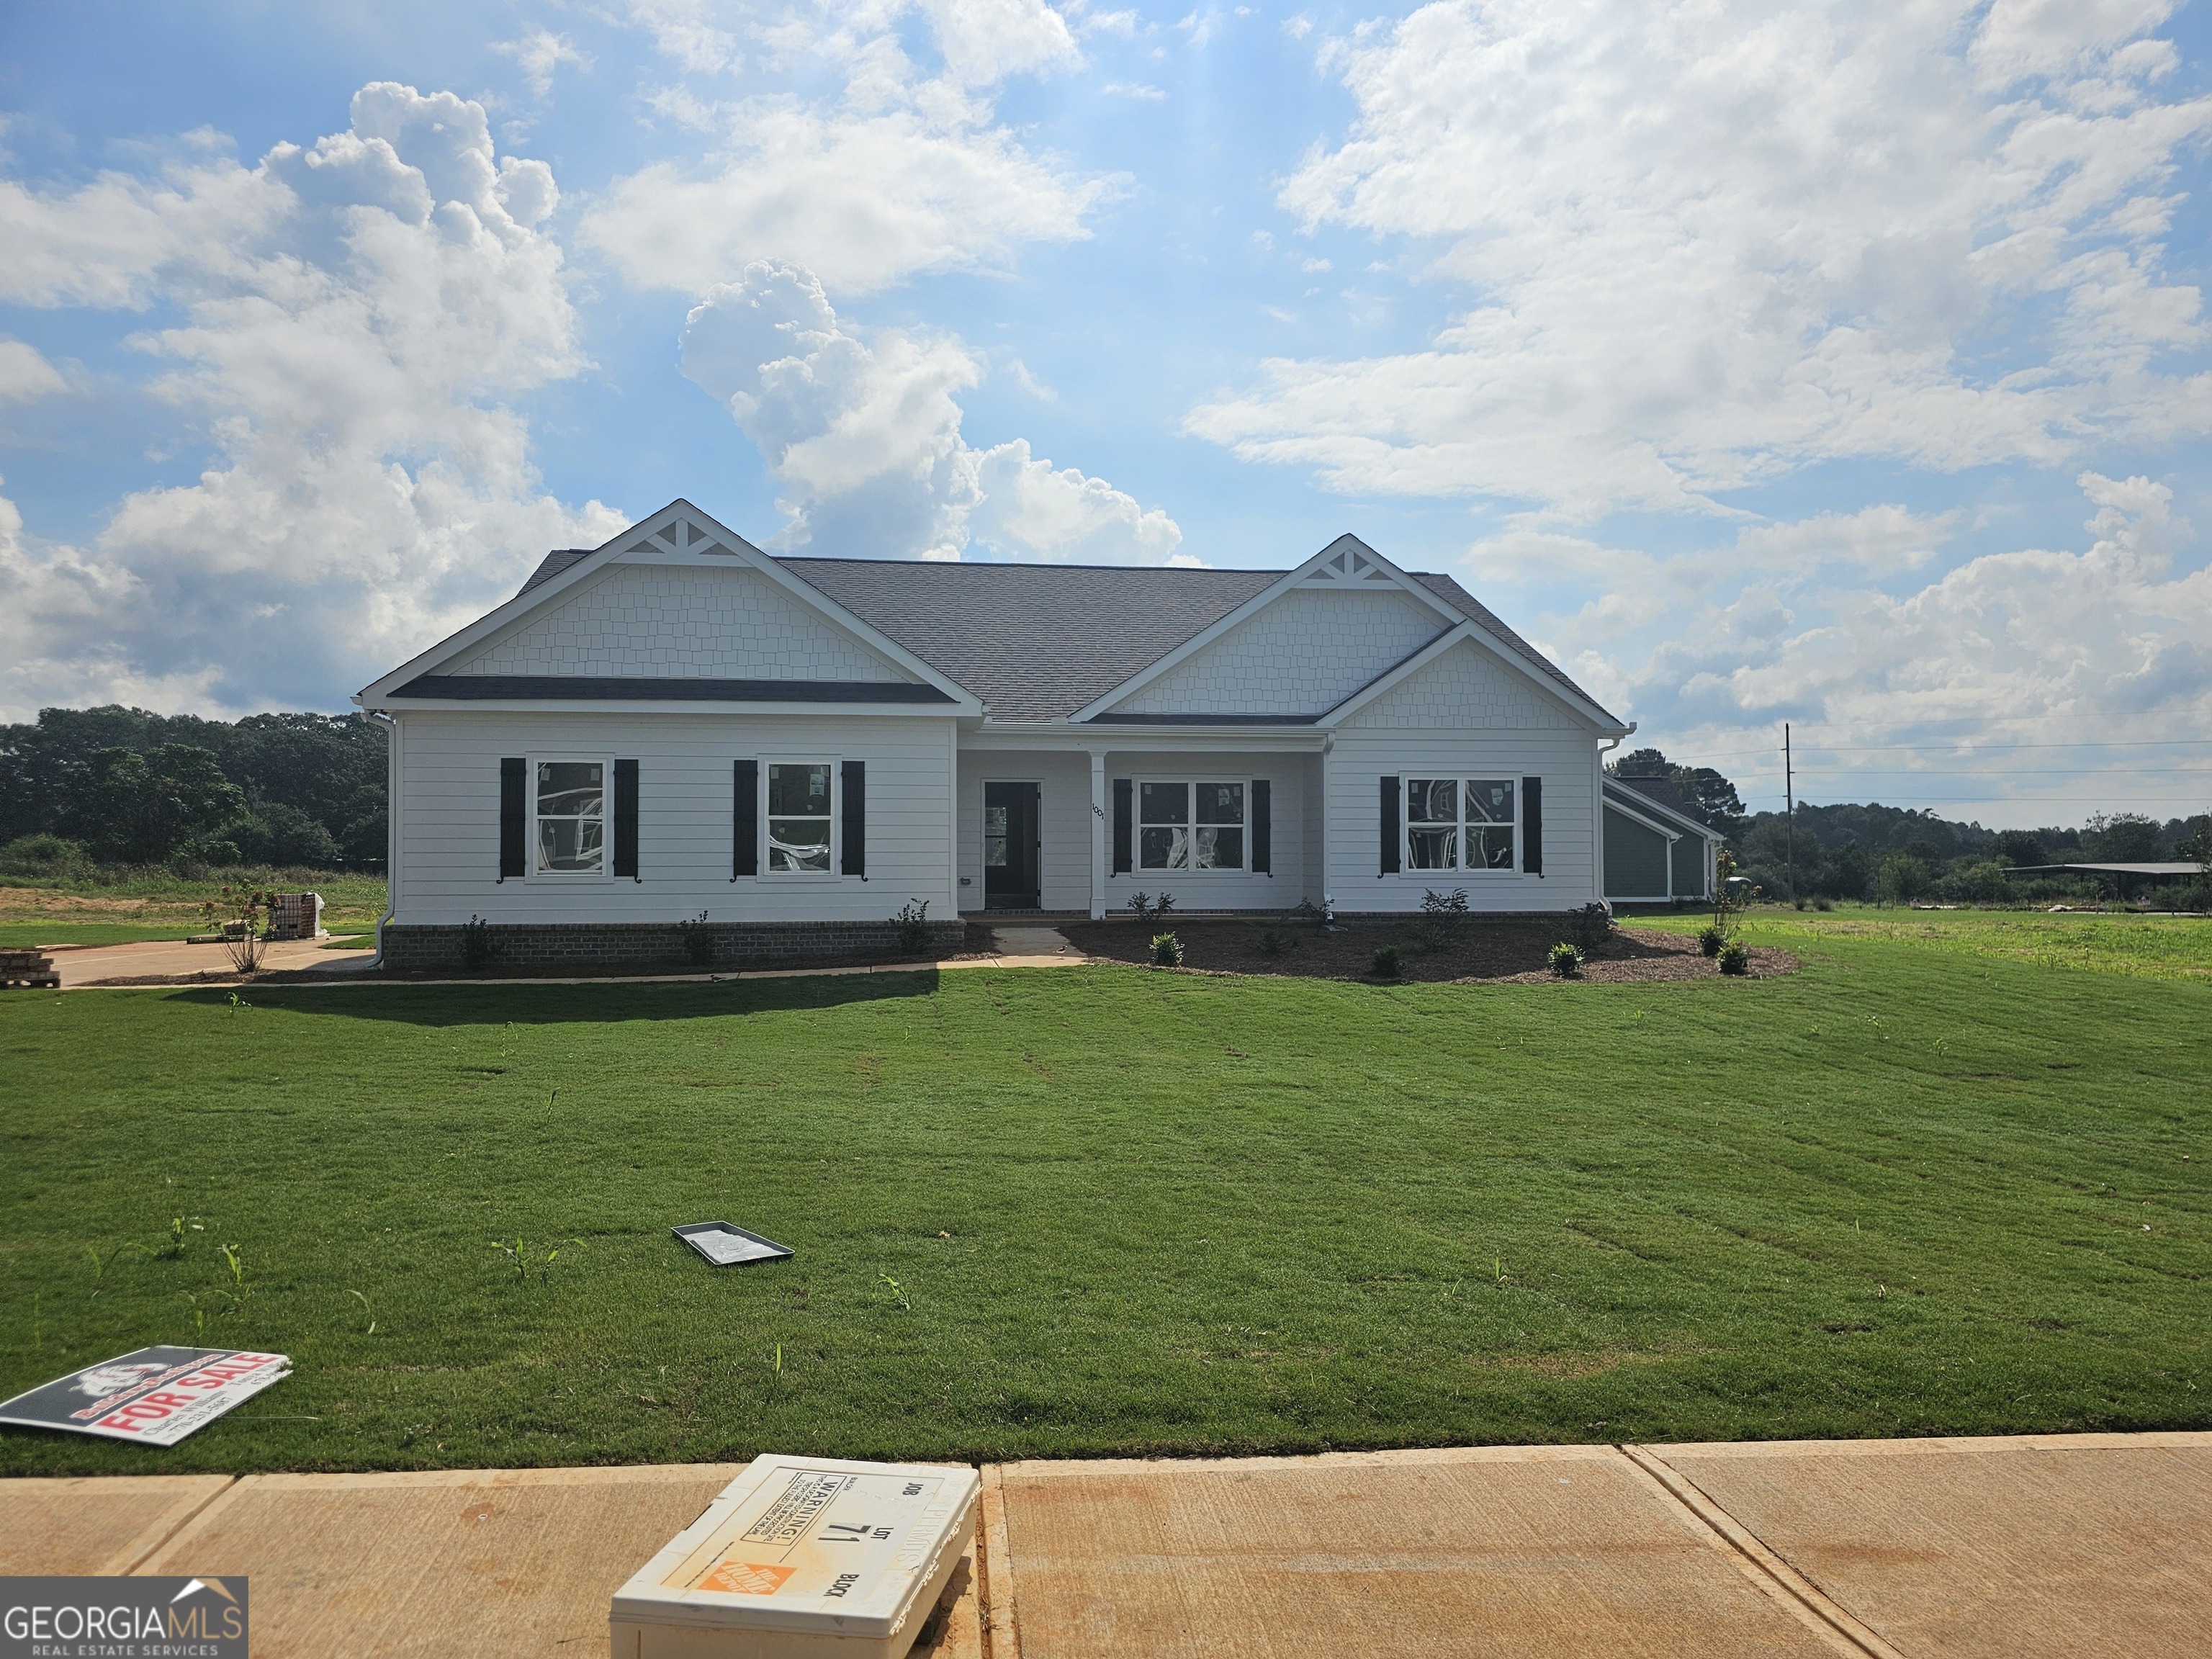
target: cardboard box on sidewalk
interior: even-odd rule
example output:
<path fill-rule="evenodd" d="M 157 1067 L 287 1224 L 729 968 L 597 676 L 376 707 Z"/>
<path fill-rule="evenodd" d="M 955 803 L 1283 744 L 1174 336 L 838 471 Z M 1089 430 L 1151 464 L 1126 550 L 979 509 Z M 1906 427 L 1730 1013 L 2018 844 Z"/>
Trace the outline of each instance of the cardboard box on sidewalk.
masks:
<path fill-rule="evenodd" d="M 898 1465 L 769 1455 L 757 1459 L 699 1517 L 616 1593 L 609 1618 L 613 1659 L 903 1659 L 949 1583 L 975 1528 L 981 1482 L 975 1469 L 958 1466 Z"/>

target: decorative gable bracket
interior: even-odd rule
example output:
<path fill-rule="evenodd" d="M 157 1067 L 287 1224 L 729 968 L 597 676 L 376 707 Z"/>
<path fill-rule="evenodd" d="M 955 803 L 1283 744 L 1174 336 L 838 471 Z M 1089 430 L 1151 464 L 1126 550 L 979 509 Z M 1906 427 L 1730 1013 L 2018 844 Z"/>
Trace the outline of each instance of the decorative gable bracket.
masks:
<path fill-rule="evenodd" d="M 1348 583 L 1370 583 L 1392 586 L 1405 586 L 1396 573 L 1383 567 L 1352 538 L 1345 536 L 1323 552 L 1318 562 L 1313 563 L 1294 585 L 1302 587 L 1341 586 Z"/>

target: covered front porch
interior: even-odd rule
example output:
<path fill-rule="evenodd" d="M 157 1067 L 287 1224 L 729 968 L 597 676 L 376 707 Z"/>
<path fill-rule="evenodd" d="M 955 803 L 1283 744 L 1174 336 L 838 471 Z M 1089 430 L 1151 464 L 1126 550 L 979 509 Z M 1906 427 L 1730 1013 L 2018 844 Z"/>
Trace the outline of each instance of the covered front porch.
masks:
<path fill-rule="evenodd" d="M 1172 894 L 1178 912 L 1277 912 L 1322 899 L 1322 735 L 1307 728 L 1280 734 L 1240 731 L 1230 740 L 1131 732 L 1121 744 L 1041 742 L 999 732 L 963 738 L 957 760 L 956 860 L 960 909 L 964 915 L 1035 914 L 1101 918 L 1127 908 L 1133 894 Z"/>

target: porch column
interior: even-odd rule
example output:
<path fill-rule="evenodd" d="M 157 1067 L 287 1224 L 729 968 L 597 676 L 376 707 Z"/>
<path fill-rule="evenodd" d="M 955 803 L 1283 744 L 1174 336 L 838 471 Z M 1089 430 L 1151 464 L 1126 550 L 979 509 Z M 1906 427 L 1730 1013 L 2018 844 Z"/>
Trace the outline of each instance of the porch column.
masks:
<path fill-rule="evenodd" d="M 1093 921 L 1103 921 L 1106 914 L 1107 854 L 1110 806 L 1108 801 L 1104 750 L 1095 749 L 1090 751 L 1091 796 L 1090 915 Z"/>

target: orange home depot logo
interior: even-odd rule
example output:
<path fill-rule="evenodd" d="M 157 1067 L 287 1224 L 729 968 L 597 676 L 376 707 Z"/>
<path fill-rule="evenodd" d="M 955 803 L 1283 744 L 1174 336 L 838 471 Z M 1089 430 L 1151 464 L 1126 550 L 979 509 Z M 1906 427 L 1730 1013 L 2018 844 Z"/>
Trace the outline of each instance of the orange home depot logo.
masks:
<path fill-rule="evenodd" d="M 723 1563 L 699 1582 L 698 1589 L 725 1593 L 764 1595 L 773 1595 L 795 1572 L 794 1567 L 731 1561 Z"/>

